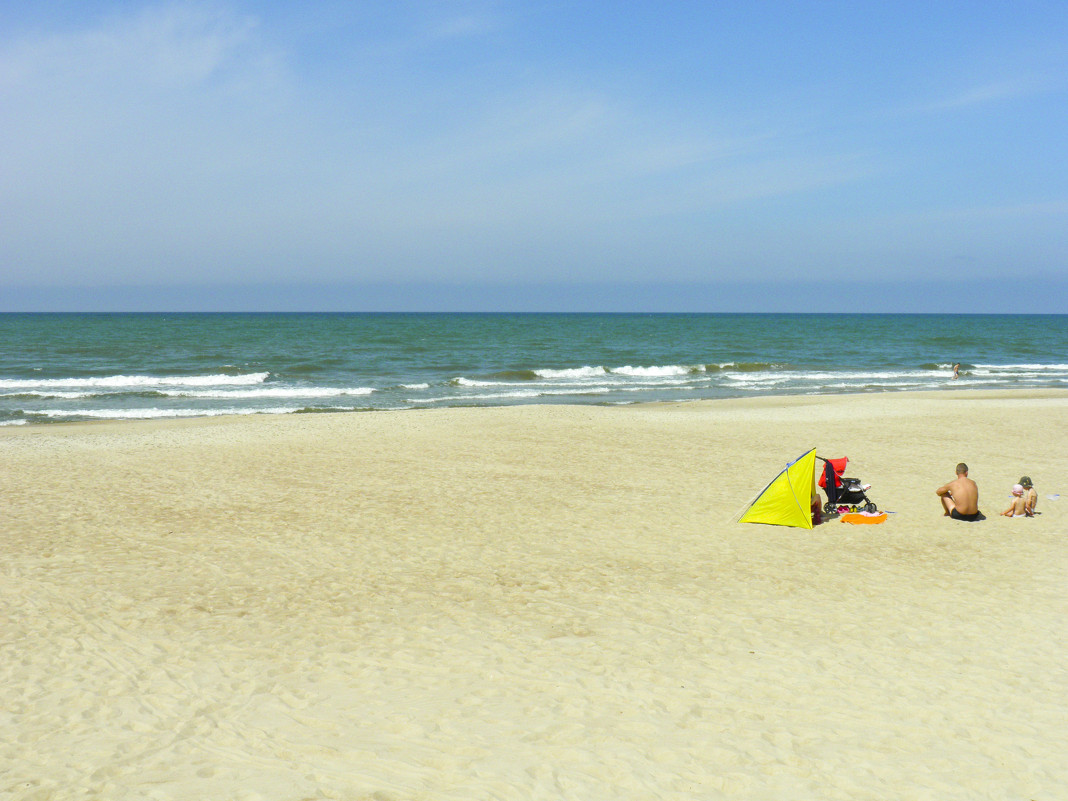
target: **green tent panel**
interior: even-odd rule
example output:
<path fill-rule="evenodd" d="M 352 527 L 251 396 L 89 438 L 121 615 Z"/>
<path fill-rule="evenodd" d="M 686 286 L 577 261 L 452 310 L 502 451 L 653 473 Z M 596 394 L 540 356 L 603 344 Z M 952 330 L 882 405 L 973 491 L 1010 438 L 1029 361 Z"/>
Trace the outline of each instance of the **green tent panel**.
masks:
<path fill-rule="evenodd" d="M 740 522 L 772 524 L 812 529 L 812 504 L 816 496 L 815 471 L 816 449 L 814 448 L 786 466 L 780 474 L 759 494 L 740 518 Z"/>

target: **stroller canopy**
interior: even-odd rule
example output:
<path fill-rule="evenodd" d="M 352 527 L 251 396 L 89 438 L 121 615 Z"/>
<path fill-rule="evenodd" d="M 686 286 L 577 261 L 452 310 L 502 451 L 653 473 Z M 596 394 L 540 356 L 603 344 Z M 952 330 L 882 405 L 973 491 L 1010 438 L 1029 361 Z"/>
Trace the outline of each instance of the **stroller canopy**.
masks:
<path fill-rule="evenodd" d="M 842 485 L 842 478 L 847 465 L 849 461 L 848 456 L 836 459 L 825 459 L 826 464 L 824 469 L 821 473 L 818 482 L 819 488 L 826 488 L 827 482 L 829 475 L 833 475 L 834 479 L 834 486 L 839 487 Z M 829 466 L 829 471 L 826 466 Z"/>

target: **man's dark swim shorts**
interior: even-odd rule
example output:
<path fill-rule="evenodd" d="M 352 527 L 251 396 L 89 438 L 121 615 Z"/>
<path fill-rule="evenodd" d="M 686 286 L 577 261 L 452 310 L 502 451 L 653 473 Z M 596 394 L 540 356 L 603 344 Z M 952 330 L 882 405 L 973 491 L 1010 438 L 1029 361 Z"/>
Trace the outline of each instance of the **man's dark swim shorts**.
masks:
<path fill-rule="evenodd" d="M 982 513 L 977 511 L 975 514 L 963 514 L 954 509 L 950 513 L 950 517 L 956 520 L 971 522 L 981 521 L 986 519 Z"/>

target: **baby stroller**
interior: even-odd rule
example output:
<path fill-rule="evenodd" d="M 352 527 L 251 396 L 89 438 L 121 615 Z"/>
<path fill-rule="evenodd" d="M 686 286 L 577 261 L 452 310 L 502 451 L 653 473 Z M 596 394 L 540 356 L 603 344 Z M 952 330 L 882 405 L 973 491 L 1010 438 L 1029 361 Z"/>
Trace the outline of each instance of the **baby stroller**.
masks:
<path fill-rule="evenodd" d="M 866 511 L 872 513 L 877 512 L 877 506 L 864 494 L 871 485 L 862 485 L 860 479 L 843 477 L 848 461 L 848 456 L 837 459 L 826 459 L 819 457 L 824 463 L 824 469 L 818 481 L 818 486 L 826 491 L 827 501 L 823 508 L 826 513 L 833 513 L 845 507 L 851 512 Z"/>

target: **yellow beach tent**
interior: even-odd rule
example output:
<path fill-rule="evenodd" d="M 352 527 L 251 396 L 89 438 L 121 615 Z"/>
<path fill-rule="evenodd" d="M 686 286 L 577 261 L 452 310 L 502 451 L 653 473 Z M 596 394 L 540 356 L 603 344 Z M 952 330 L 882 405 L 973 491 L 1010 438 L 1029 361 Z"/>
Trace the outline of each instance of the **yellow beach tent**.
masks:
<path fill-rule="evenodd" d="M 755 499 L 741 516 L 740 522 L 760 523 L 812 529 L 812 506 L 817 494 L 816 489 L 815 471 L 816 449 L 814 448 L 787 465 Z"/>

